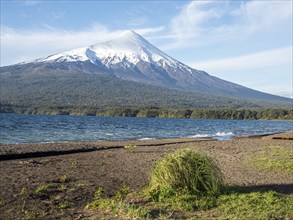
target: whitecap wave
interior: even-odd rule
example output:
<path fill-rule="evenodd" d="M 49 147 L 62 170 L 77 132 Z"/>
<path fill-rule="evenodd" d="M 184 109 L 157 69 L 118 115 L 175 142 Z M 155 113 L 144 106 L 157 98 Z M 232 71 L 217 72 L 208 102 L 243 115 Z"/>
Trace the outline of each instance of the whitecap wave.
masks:
<path fill-rule="evenodd" d="M 106 133 L 105 136 L 113 136 L 113 134 L 111 133 Z"/>
<path fill-rule="evenodd" d="M 218 132 L 214 135 L 217 136 L 222 136 L 220 137 L 229 136 L 234 136 L 234 133 L 232 132 Z"/>
<path fill-rule="evenodd" d="M 211 135 L 207 134 L 198 134 L 194 135 L 188 136 L 188 138 L 198 138 L 211 137 Z"/>
<path fill-rule="evenodd" d="M 206 138 L 210 137 L 221 140 L 229 139 L 234 136 L 234 133 L 232 132 L 218 132 L 214 134 L 199 134 L 188 136 L 188 138 Z"/>
<path fill-rule="evenodd" d="M 156 138 L 148 138 L 147 137 L 143 138 L 137 139 L 142 141 L 145 140 L 154 140 Z"/>

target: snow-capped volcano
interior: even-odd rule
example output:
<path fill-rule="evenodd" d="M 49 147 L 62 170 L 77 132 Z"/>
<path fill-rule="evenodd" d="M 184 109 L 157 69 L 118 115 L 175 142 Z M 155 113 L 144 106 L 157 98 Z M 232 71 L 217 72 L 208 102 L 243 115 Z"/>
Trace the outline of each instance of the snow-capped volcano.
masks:
<path fill-rule="evenodd" d="M 35 60 L 34 62 L 47 62 L 64 61 L 68 62 L 85 61 L 89 60 L 94 64 L 101 63 L 109 67 L 123 62 L 127 62 L 129 64 L 136 65 L 140 60 L 150 63 L 156 63 L 160 61 L 169 65 L 176 65 L 176 61 L 155 47 L 135 32 L 131 31 L 126 31 L 121 34 L 114 40 L 95 44 L 90 46 L 77 49 L 49 56 L 48 57 Z"/>
<path fill-rule="evenodd" d="M 169 87 L 173 87 L 187 90 L 206 91 L 210 90 L 204 88 L 206 83 L 211 84 L 209 87 L 218 87 L 218 83 L 214 82 L 217 78 L 208 75 L 207 73 L 193 69 L 186 65 L 172 58 L 154 46 L 138 34 L 132 31 L 125 31 L 113 40 L 99 43 L 89 46 L 53 55 L 43 58 L 35 60 L 28 63 L 75 63 L 88 64 L 89 62 L 94 65 L 97 72 L 110 73 L 121 79 L 147 84 Z M 226 85 L 224 87 L 233 87 L 236 85 L 225 81 L 221 81 Z"/>
<path fill-rule="evenodd" d="M 103 76 L 112 77 L 113 80 L 123 80 L 127 85 L 127 81 L 149 85 L 184 91 L 199 92 L 212 95 L 230 96 L 240 98 L 278 100 L 283 98 L 253 90 L 231 82 L 226 81 L 210 75 L 206 72 L 194 69 L 172 58 L 154 46 L 138 34 L 132 31 L 125 31 L 114 39 L 110 41 L 102 42 L 85 47 L 53 55 L 43 58 L 6 67 L 2 67 L 1 73 L 3 77 L 16 72 L 23 74 L 44 73 L 51 71 L 58 74 L 62 72 L 67 74 L 71 72 L 78 73 L 81 79 L 86 74 L 92 74 L 96 76 Z"/>
<path fill-rule="evenodd" d="M 113 40 L 102 43 L 95 44 L 86 49 L 86 56 L 90 59 L 92 63 L 95 63 L 97 60 L 107 66 L 111 66 L 125 61 L 130 64 L 135 65 L 140 61 L 151 63 L 156 63 L 162 60 L 170 65 L 175 64 L 175 60 L 165 54 L 157 48 L 155 47 L 139 35 L 132 31 L 125 31 L 117 38 Z"/>

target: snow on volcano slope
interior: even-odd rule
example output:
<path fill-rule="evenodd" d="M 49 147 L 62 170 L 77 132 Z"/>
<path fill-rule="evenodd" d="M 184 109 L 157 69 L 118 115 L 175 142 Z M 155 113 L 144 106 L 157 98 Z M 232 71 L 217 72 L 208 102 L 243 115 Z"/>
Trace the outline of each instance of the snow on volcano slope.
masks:
<path fill-rule="evenodd" d="M 155 47 L 148 42 L 139 35 L 132 31 L 125 31 L 116 39 L 102 43 L 95 44 L 89 47 L 86 52 L 87 57 L 93 62 L 97 59 L 102 63 L 108 66 L 114 65 L 122 62 L 126 60 L 127 61 L 135 66 L 139 61 L 144 61 L 150 63 L 155 63 L 162 60 L 170 65 L 174 64 L 177 62 L 171 58 Z"/>
<path fill-rule="evenodd" d="M 131 64 L 136 65 L 140 61 L 144 61 L 150 63 L 155 63 L 161 60 L 169 65 L 176 65 L 177 61 L 173 59 L 155 47 L 135 32 L 131 31 L 126 31 L 121 34 L 114 40 L 95 44 L 88 47 L 85 47 L 49 56 L 45 58 L 38 59 L 31 62 L 61 62 L 63 61 L 68 62 L 85 61 L 90 60 L 94 64 L 98 61 L 105 65 L 109 67 L 126 61 Z"/>

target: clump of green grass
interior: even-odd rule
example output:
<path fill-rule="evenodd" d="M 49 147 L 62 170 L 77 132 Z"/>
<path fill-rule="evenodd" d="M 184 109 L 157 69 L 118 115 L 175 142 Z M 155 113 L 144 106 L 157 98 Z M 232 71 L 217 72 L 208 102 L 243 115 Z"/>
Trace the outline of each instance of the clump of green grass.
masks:
<path fill-rule="evenodd" d="M 181 192 L 192 195 L 201 196 L 213 196 L 219 194 L 222 184 L 222 180 L 220 172 L 216 165 L 207 156 L 189 149 L 182 149 L 174 152 L 166 156 L 159 160 L 153 169 L 151 173 L 150 189 L 151 193 L 153 193 L 155 197 L 169 197 Z"/>
<path fill-rule="evenodd" d="M 68 208 L 73 204 L 68 201 L 64 201 L 64 202 L 59 203 L 58 207 L 61 209 L 66 209 Z"/>
<path fill-rule="evenodd" d="M 283 171 L 287 174 L 293 176 L 293 149 L 290 149 L 279 146 L 269 146 L 265 148 L 264 149 L 264 150 L 259 152 L 253 157 L 247 160 L 248 162 L 253 164 L 257 166 L 260 170 L 267 171 Z"/>
<path fill-rule="evenodd" d="M 65 173 L 64 175 L 60 177 L 60 181 L 61 183 L 65 183 L 68 182 L 68 177 Z"/>
<path fill-rule="evenodd" d="M 50 193 L 50 189 L 54 188 L 55 186 L 55 184 L 51 183 L 48 184 L 39 186 L 35 191 L 36 194 L 41 196 L 44 195 L 48 195 Z"/>

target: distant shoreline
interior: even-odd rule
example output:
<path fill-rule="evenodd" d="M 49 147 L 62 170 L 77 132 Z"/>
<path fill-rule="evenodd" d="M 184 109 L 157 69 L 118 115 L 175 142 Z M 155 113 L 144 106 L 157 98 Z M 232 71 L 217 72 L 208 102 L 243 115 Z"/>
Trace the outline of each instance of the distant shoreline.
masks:
<path fill-rule="evenodd" d="M 276 120 L 293 121 L 293 109 L 287 108 L 283 108 L 277 109 L 277 108 L 247 109 L 215 108 L 217 109 L 205 108 L 199 108 L 173 109 L 153 107 L 140 107 L 134 108 L 122 107 L 102 109 L 91 107 L 41 107 L 21 106 L 17 106 L 0 104 L 0 113 L 9 114 L 19 114 L 42 115 L 56 115 L 79 116 L 99 116 L 122 117 L 135 117 L 158 118 L 184 118 L 207 119 L 237 120 Z"/>

